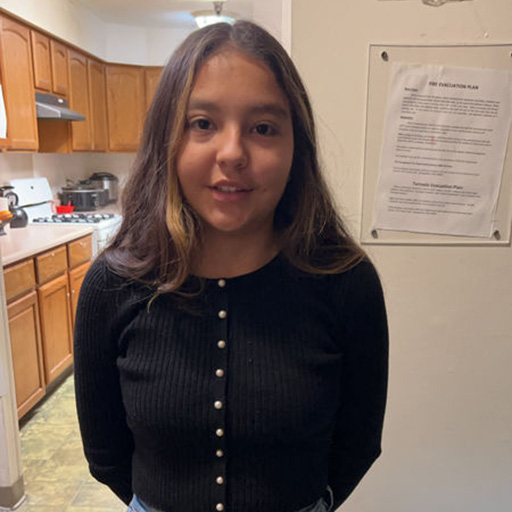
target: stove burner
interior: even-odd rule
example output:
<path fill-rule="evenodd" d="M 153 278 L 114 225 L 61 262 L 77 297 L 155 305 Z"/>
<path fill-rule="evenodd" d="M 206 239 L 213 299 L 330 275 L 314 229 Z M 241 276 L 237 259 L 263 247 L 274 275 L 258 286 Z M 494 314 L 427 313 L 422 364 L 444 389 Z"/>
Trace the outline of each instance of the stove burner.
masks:
<path fill-rule="evenodd" d="M 73 213 L 71 214 L 55 214 L 50 217 L 42 217 L 34 218 L 32 222 L 37 223 L 96 223 L 113 218 L 115 214 L 109 213 Z"/>

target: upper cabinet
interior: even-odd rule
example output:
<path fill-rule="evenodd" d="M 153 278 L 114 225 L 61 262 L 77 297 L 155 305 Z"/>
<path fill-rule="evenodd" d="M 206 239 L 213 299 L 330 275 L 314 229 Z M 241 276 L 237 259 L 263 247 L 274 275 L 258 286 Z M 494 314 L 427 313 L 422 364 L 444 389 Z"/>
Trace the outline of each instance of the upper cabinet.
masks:
<path fill-rule="evenodd" d="M 137 66 L 121 65 L 107 65 L 106 81 L 107 89 L 108 129 L 110 151 L 117 152 L 132 152 L 137 150 L 139 145 L 145 112 L 145 93 L 143 68 Z"/>
<path fill-rule="evenodd" d="M 31 35 L 33 61 L 34 81 L 35 88 L 44 92 L 51 92 L 52 85 L 50 51 L 50 38 L 36 31 L 32 30 Z"/>
<path fill-rule="evenodd" d="M 67 97 L 69 88 L 68 69 L 68 50 L 66 46 L 52 39 L 50 41 L 51 69 L 52 75 L 52 89 L 53 93 Z"/>
<path fill-rule="evenodd" d="M 0 65 L 2 72 L 2 84 L 7 117 L 7 131 L 8 145 L 6 149 L 24 151 L 38 151 L 38 136 L 35 103 L 35 94 L 32 62 L 31 39 L 30 29 L 21 24 L 0 15 Z"/>
<path fill-rule="evenodd" d="M 144 69 L 145 85 L 145 92 L 146 112 L 148 111 L 152 101 L 162 73 L 162 67 L 147 67 Z"/>
<path fill-rule="evenodd" d="M 57 94 L 61 96 L 67 97 L 68 93 L 68 51 L 66 46 L 32 29 L 31 36 L 33 61 L 34 79 L 34 86 L 38 91 Z"/>
<path fill-rule="evenodd" d="M 105 65 L 98 61 L 88 59 L 88 66 L 89 90 L 91 121 L 92 123 L 92 148 L 94 151 L 103 152 L 108 150 L 107 112 L 106 105 L 106 78 Z"/>
<path fill-rule="evenodd" d="M 0 139 L 0 151 L 71 152 L 75 151 L 116 152 L 135 152 L 139 146 L 145 116 L 150 106 L 160 78 L 163 67 L 108 64 L 55 39 L 52 35 L 0 14 L 0 79 L 7 117 L 7 137 Z M 85 116 L 86 121 L 71 121 L 40 119 L 36 118 L 35 91 L 59 96 L 68 100 L 70 108 Z"/>
<path fill-rule="evenodd" d="M 70 92 L 69 98 L 71 110 L 72 109 L 85 116 L 86 121 L 71 121 L 72 143 L 72 150 L 77 151 L 85 151 L 92 150 L 92 126 L 91 122 L 90 107 L 87 57 L 83 54 L 69 49 L 69 70 Z"/>

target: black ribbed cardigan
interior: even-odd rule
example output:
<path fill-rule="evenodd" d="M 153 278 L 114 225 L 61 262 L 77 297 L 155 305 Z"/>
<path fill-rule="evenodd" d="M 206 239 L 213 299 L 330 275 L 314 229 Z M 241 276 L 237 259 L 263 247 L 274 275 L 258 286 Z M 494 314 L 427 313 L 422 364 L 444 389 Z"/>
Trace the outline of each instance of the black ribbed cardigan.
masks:
<path fill-rule="evenodd" d="M 183 300 L 165 293 L 150 302 L 153 292 L 141 284 L 124 280 L 110 271 L 102 256 L 94 262 L 85 279 L 80 294 L 75 327 L 75 377 L 77 406 L 84 449 L 92 474 L 128 503 L 134 493 L 151 506 L 165 512 L 291 512 L 307 506 L 323 495 L 327 484 L 333 488 L 336 508 L 346 499 L 379 454 L 386 396 L 388 343 L 386 313 L 379 279 L 372 265 L 367 261 L 344 273 L 319 277 L 295 271 L 280 255 L 258 271 L 235 278 L 203 281 L 204 289 L 195 299 Z M 186 285 L 194 287 L 197 280 L 192 277 Z"/>

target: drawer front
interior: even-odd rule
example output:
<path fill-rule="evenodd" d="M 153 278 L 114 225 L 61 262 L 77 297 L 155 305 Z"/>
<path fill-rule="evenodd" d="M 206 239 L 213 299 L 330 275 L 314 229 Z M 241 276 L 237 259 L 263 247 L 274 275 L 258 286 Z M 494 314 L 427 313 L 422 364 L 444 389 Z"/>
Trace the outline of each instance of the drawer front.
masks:
<path fill-rule="evenodd" d="M 52 250 L 46 252 L 36 257 L 37 280 L 38 284 L 42 284 L 67 271 L 67 250 L 65 244 L 64 246 L 60 246 Z"/>
<path fill-rule="evenodd" d="M 32 259 L 4 268 L 4 276 L 6 296 L 8 302 L 34 289 L 36 284 L 34 267 L 34 263 Z"/>
<path fill-rule="evenodd" d="M 89 235 L 85 237 L 72 242 L 68 243 L 68 247 L 69 267 L 73 268 L 91 259 L 92 255 L 92 237 L 93 236 Z"/>

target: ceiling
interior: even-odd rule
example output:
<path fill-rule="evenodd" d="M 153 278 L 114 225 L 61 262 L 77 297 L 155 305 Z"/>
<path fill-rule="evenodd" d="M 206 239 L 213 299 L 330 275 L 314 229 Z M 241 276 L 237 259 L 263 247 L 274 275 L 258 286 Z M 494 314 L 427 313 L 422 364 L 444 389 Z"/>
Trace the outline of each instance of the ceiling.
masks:
<path fill-rule="evenodd" d="M 75 0 L 104 21 L 122 24 L 145 26 L 163 26 L 175 28 L 191 29 L 196 27 L 194 20 L 190 12 L 198 10 L 213 10 L 213 0 L 182 0 L 178 1 L 172 0 Z M 239 17 L 252 18 L 254 0 L 224 0 L 223 12 L 227 11 L 236 13 Z"/>

